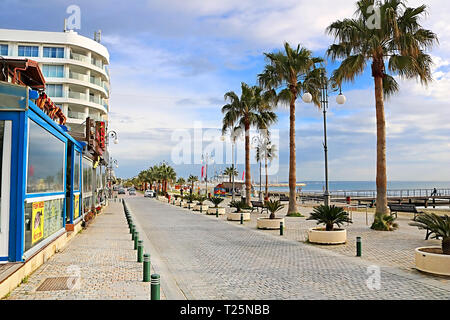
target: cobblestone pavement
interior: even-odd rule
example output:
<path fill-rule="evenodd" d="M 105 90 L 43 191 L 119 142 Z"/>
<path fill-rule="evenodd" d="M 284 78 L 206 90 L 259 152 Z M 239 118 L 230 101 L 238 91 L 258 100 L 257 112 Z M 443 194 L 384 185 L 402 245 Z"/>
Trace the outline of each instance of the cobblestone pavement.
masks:
<path fill-rule="evenodd" d="M 104 213 L 98 216 L 95 221 L 79 234 L 60 252 L 56 254 L 30 276 L 27 281 L 13 291 L 8 299 L 46 299 L 57 300 L 74 299 L 78 300 L 105 299 L 109 300 L 120 299 L 150 299 L 150 284 L 142 282 L 143 263 L 136 263 L 137 257 L 124 214 L 122 204 L 118 202 L 110 202 Z M 77 272 L 81 274 L 79 286 L 69 290 L 45 291 L 35 291 L 46 278 L 70 276 Z"/>
<path fill-rule="evenodd" d="M 400 267 L 368 259 L 355 258 L 350 243 L 347 250 L 325 249 L 300 242 L 294 235 L 294 223 L 288 223 L 288 236 L 282 237 L 273 232 L 257 231 L 249 221 L 243 227 L 237 222 L 224 222 L 225 217 L 218 218 L 200 214 L 155 200 L 141 197 L 127 200 L 128 204 L 160 256 L 165 260 L 178 285 L 188 299 L 450 299 L 450 286 L 447 280 L 404 270 Z M 374 274 L 368 273 L 368 267 L 375 264 L 381 268 L 381 278 L 380 289 L 376 288 L 376 282 L 371 282 Z M 389 243 L 380 248 L 380 256 L 386 250 L 397 245 Z M 299 219 L 296 223 L 315 224 L 302 218 L 288 218 Z M 364 254 L 369 256 L 368 245 L 364 241 Z"/>

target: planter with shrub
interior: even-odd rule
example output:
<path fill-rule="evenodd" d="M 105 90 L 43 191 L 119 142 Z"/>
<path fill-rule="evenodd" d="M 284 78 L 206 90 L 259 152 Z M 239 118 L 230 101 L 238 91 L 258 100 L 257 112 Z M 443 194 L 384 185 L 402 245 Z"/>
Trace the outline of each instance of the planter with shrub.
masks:
<path fill-rule="evenodd" d="M 230 203 L 230 207 L 236 209 L 236 211 L 234 212 L 227 213 L 227 220 L 234 221 L 240 221 L 241 217 L 241 213 L 243 216 L 243 220 L 246 221 L 250 220 L 250 214 L 248 211 L 244 211 L 252 208 L 246 204 L 245 201 L 233 201 Z"/>
<path fill-rule="evenodd" d="M 211 201 L 214 205 L 214 207 L 209 207 L 207 214 L 212 215 L 217 215 L 215 214 L 221 215 L 225 214 L 225 208 L 223 207 L 219 207 L 219 204 L 224 201 L 224 199 L 220 197 L 214 197 L 210 198 L 210 203 Z"/>
<path fill-rule="evenodd" d="M 308 241 L 312 243 L 323 244 L 339 244 L 346 243 L 347 239 L 347 231 L 339 227 L 345 223 L 352 223 L 347 212 L 342 207 L 320 205 L 322 206 L 315 207 L 309 218 L 306 220 L 316 220 L 318 224 L 322 224 L 326 226 L 324 227 L 309 228 L 308 233 Z M 334 227 L 335 224 L 337 228 Z"/>
<path fill-rule="evenodd" d="M 285 207 L 277 200 L 274 201 L 272 200 L 265 202 L 265 206 L 270 213 L 269 217 L 267 218 L 258 218 L 257 221 L 257 228 L 260 229 L 280 229 L 280 224 L 281 222 L 285 223 L 285 219 L 283 218 L 276 218 L 276 217 L 275 213 Z"/>
<path fill-rule="evenodd" d="M 416 268 L 421 271 L 433 274 L 440 275 L 450 276 L 450 218 L 448 215 L 440 216 L 433 213 L 422 213 L 424 214 L 419 214 L 414 222 L 408 223 L 413 226 L 416 226 L 420 229 L 425 229 L 430 231 L 433 239 L 442 239 L 441 246 L 420 247 L 415 249 L 415 260 Z"/>

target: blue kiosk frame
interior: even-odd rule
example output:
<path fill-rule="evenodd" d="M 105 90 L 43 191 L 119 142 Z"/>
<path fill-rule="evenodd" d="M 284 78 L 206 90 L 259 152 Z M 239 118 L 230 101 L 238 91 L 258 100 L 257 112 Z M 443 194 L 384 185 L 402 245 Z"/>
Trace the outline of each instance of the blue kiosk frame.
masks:
<path fill-rule="evenodd" d="M 77 194 L 81 199 L 82 181 L 82 151 L 85 144 L 77 141 L 66 132 L 63 126 L 59 125 L 40 109 L 33 101 L 38 96 L 37 92 L 26 87 L 0 81 L 0 121 L 7 121 L 11 124 L 10 165 L 9 188 L 9 213 L 8 244 L 8 254 L 0 253 L 0 261 L 8 261 L 12 262 L 25 261 L 41 249 L 66 232 L 66 224 L 73 224 L 78 222 L 82 217 L 81 201 L 78 201 L 78 211 L 74 206 L 74 199 Z M 63 180 L 63 191 L 59 192 L 27 193 L 27 173 L 29 134 L 29 119 L 65 144 Z M 31 203 L 35 201 L 49 201 L 49 199 L 62 199 L 62 222 L 58 230 L 33 244 L 31 248 L 25 251 L 25 210 L 26 203 Z M 77 176 L 74 167 L 76 158 L 78 162 L 78 172 Z M 1 212 L 1 217 L 5 218 L 8 212 Z M 80 217 L 73 217 L 77 210 Z M 74 180 L 78 175 L 78 184 Z M 75 191 L 74 184 L 78 186 Z M 71 163 L 67 163 L 70 158 Z"/>

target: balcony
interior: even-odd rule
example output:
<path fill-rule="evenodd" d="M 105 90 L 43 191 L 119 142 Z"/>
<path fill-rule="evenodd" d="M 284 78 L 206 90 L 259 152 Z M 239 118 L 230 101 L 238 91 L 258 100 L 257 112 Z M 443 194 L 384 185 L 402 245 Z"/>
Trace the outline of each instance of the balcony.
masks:
<path fill-rule="evenodd" d="M 91 83 L 99 86 L 102 87 L 102 82 L 100 78 L 94 77 L 92 77 L 91 75 L 90 80 Z"/>
<path fill-rule="evenodd" d="M 69 110 L 68 113 L 68 118 L 77 119 L 83 120 L 86 119 L 86 114 L 83 112 L 78 112 Z"/>
<path fill-rule="evenodd" d="M 89 101 L 97 104 L 102 104 L 102 100 L 101 102 L 102 99 L 98 96 L 94 96 L 90 95 L 89 97 Z"/>
<path fill-rule="evenodd" d="M 69 71 L 69 78 L 77 80 L 86 81 L 87 81 L 87 75 L 75 72 Z"/>
<path fill-rule="evenodd" d="M 89 58 L 86 56 L 79 54 L 71 52 L 70 57 L 71 59 L 87 63 L 89 63 Z"/>
<path fill-rule="evenodd" d="M 69 91 L 68 97 L 74 99 L 83 100 L 87 100 L 87 95 L 84 93 L 82 93 L 74 91 Z"/>

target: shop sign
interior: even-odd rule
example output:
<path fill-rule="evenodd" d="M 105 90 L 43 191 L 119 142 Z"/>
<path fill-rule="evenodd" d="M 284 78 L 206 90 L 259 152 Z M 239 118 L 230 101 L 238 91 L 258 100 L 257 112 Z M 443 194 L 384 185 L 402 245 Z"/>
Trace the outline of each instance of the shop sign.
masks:
<path fill-rule="evenodd" d="M 32 232 L 32 244 L 42 239 L 44 235 L 44 205 L 45 205 L 44 201 L 39 201 L 41 202 L 34 202 L 32 205 L 32 222 L 31 220 L 32 226 L 31 230 Z"/>
<path fill-rule="evenodd" d="M 77 219 L 79 216 L 79 195 L 75 195 L 74 198 L 74 219 Z"/>

